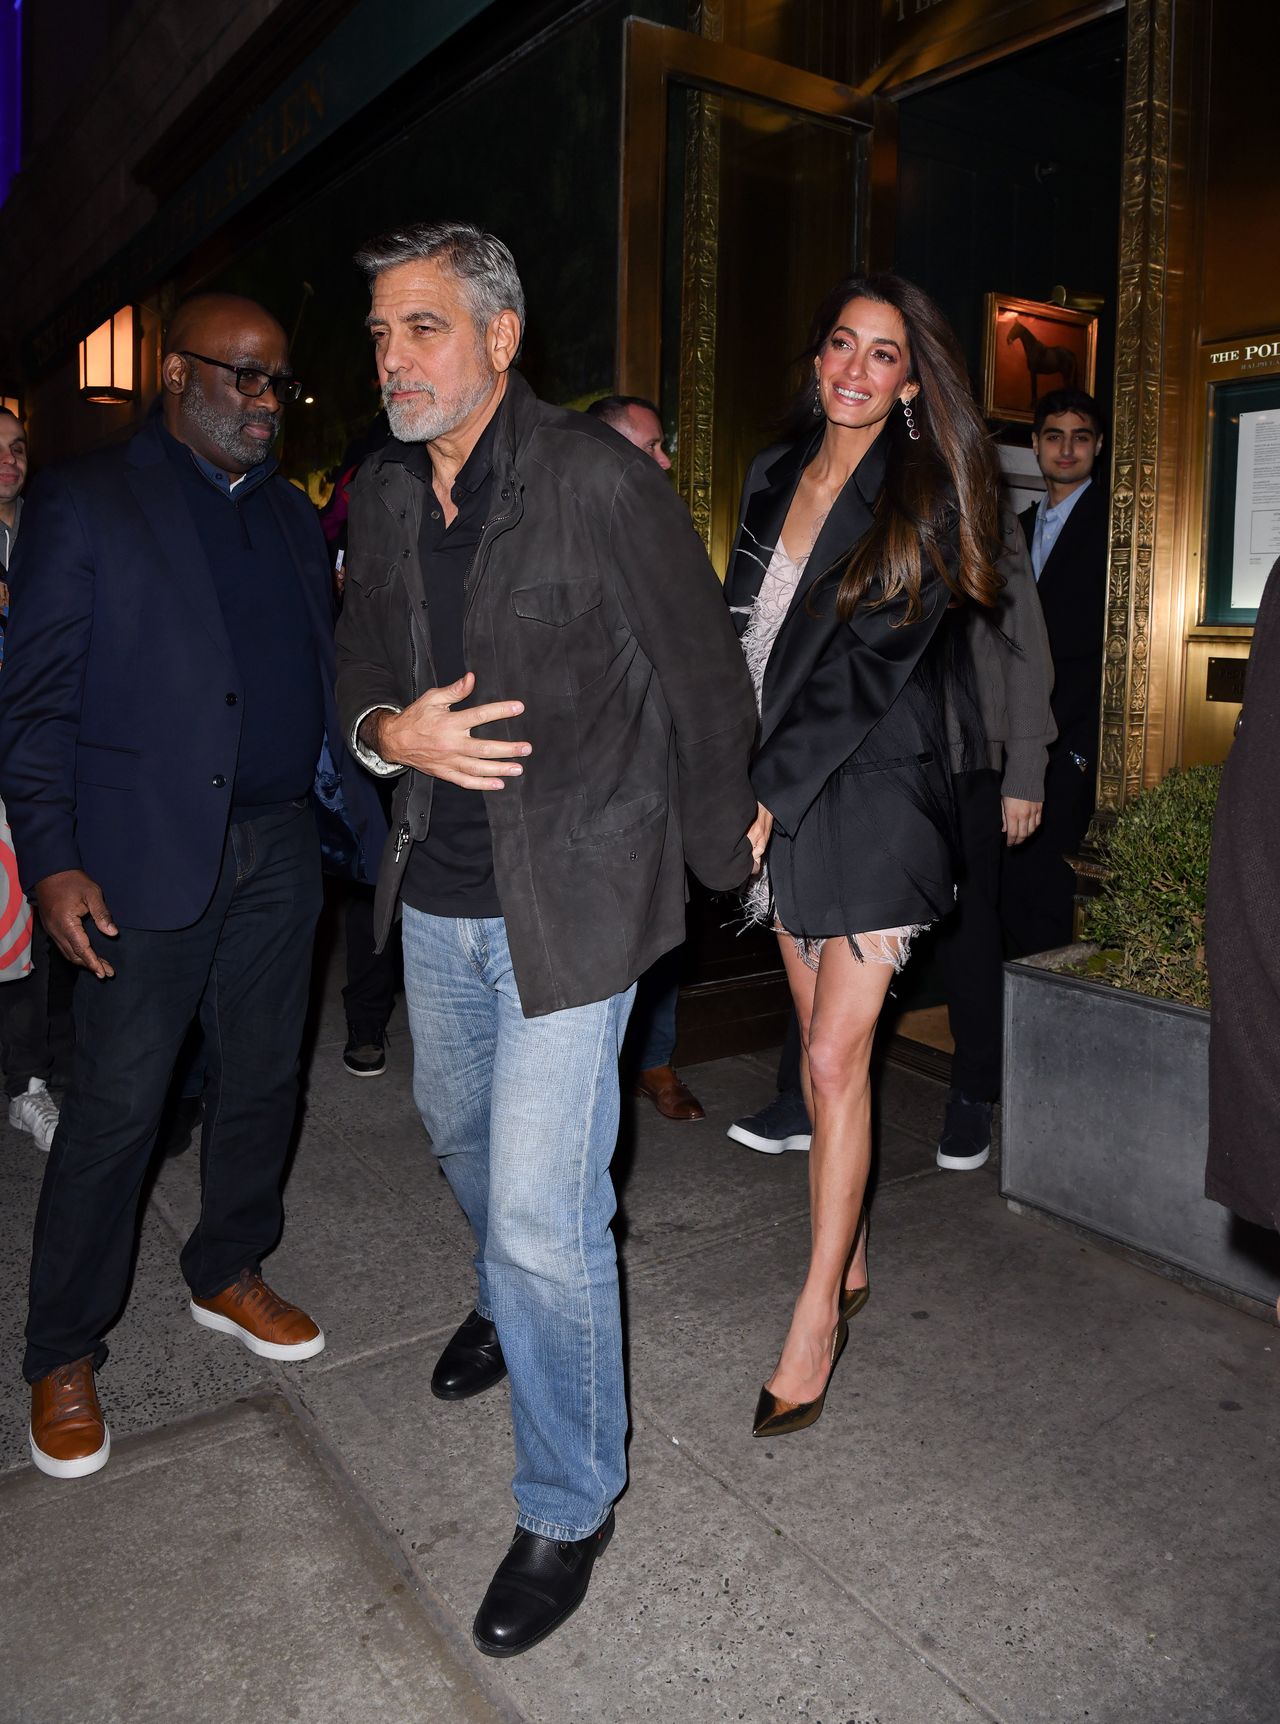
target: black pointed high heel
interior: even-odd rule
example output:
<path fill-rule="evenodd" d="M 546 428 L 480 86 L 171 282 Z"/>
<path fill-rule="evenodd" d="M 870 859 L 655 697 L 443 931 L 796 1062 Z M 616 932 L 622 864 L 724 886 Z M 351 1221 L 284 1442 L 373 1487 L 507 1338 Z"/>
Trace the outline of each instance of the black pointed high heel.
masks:
<path fill-rule="evenodd" d="M 777 1398 L 764 1386 L 760 1392 L 753 1423 L 753 1437 L 777 1436 L 801 1430 L 815 1423 L 821 1415 L 834 1370 L 848 1338 L 847 1318 L 841 1311 L 832 1339 L 831 1362 L 826 1383 L 819 1397 L 808 1402 L 792 1403 Z"/>

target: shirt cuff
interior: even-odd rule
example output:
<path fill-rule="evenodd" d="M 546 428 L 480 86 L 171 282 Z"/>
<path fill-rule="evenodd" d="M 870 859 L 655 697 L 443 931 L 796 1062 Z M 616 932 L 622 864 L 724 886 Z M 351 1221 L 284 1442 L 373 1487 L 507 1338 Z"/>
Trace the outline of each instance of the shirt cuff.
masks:
<path fill-rule="evenodd" d="M 349 739 L 350 750 L 364 767 L 376 776 L 385 777 L 395 776 L 407 769 L 402 765 L 389 763 L 363 743 L 359 737 L 359 731 L 365 719 L 373 713 L 381 711 L 400 713 L 404 708 L 381 703 L 364 710 L 358 717 L 352 727 Z"/>

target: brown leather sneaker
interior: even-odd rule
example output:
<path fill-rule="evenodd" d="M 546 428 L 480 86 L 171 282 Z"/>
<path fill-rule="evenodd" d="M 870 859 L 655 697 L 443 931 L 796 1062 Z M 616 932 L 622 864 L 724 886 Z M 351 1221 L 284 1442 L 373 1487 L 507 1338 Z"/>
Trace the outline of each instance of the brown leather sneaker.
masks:
<path fill-rule="evenodd" d="M 39 1470 L 54 1478 L 74 1478 L 93 1473 L 105 1466 L 110 1454 L 110 1435 L 103 1418 L 96 1393 L 92 1358 L 88 1356 L 59 1368 L 33 1383 L 29 1440 L 33 1462 Z"/>
<path fill-rule="evenodd" d="M 245 1269 L 233 1284 L 209 1299 L 191 1298 L 190 1309 L 193 1318 L 199 1325 L 236 1337 L 254 1354 L 276 1360 L 301 1360 L 318 1354 L 325 1346 L 324 1334 L 305 1313 L 276 1295 L 257 1274 Z"/>
<path fill-rule="evenodd" d="M 640 1071 L 635 1082 L 635 1095 L 647 1097 L 662 1116 L 673 1121 L 691 1121 L 705 1119 L 705 1111 L 670 1064 Z"/>

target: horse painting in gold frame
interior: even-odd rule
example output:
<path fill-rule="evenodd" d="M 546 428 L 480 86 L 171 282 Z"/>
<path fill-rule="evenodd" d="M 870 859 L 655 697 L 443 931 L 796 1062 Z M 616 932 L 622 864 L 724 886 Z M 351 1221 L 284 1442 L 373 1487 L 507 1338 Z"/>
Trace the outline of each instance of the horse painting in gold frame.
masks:
<path fill-rule="evenodd" d="M 983 411 L 988 419 L 1016 423 L 1032 423 L 1038 399 L 1054 391 L 1072 387 L 1093 393 L 1096 365 L 1097 314 L 990 292 L 986 293 Z"/>

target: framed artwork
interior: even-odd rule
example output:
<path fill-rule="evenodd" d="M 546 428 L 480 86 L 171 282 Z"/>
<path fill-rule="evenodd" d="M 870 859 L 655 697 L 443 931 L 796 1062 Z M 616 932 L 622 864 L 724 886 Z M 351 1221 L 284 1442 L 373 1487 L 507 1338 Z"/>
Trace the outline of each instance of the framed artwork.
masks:
<path fill-rule="evenodd" d="M 983 411 L 987 418 L 1016 423 L 1032 423 L 1038 398 L 1063 388 L 1076 388 L 1092 394 L 1095 382 L 1097 314 L 990 292 L 986 296 Z"/>

